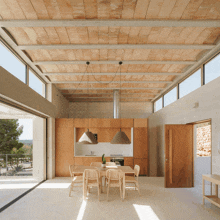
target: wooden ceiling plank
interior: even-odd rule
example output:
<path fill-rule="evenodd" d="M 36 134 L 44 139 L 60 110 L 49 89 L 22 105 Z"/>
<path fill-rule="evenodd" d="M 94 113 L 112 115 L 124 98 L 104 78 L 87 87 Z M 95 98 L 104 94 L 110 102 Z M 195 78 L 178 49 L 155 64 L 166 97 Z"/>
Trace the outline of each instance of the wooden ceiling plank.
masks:
<path fill-rule="evenodd" d="M 123 2 L 123 6 L 121 18 L 124 19 L 132 19 L 134 18 L 134 14 L 136 6 L 136 4 L 137 0 L 129 1 L 131 0 L 124 0 Z"/>
<path fill-rule="evenodd" d="M 164 20 L 164 18 L 168 19 L 170 14 L 172 11 L 176 3 L 176 0 L 164 0 L 162 5 L 158 14 L 158 18 L 163 18 Z"/>
<path fill-rule="evenodd" d="M 185 41 L 186 44 L 193 44 L 198 37 L 205 29 L 205 27 L 201 28 L 194 28 L 193 32 L 189 35 Z"/>
<path fill-rule="evenodd" d="M 151 27 L 142 27 L 139 34 L 138 39 L 138 43 L 141 44 L 147 44 L 148 42 L 148 37 L 151 31 Z"/>
<path fill-rule="evenodd" d="M 100 49 L 99 52 L 100 53 L 99 58 L 100 61 L 106 61 L 107 63 L 108 57 L 108 50 L 106 49 Z M 100 62 L 96 63 L 99 64 L 99 63 Z"/>
<path fill-rule="evenodd" d="M 155 1 L 150 1 L 150 3 L 147 11 L 146 18 L 147 19 L 152 18 L 150 19 L 154 18 L 158 18 L 158 15 L 160 11 L 163 4 L 164 0 L 153 0 Z"/>
<path fill-rule="evenodd" d="M 35 9 L 34 9 L 32 4 L 31 4 L 30 0 L 17 0 L 17 1 L 21 8 L 24 14 L 27 19 L 38 19 Z"/>
<path fill-rule="evenodd" d="M 141 28 L 142 27 L 131 27 L 130 30 L 128 38 L 128 44 L 136 44 L 138 42 L 138 38 Z"/>
<path fill-rule="evenodd" d="M 70 87 L 71 88 L 65 87 L 67 88 L 63 87 L 57 87 L 58 89 L 67 90 L 111 90 L 118 89 L 121 87 L 113 87 L 107 88 L 109 87 L 101 88 L 95 88 L 97 87 L 90 88 L 92 87 L 88 88 L 82 88 L 84 87 L 80 88 L 82 87 L 78 88 L 80 87 L 76 88 Z M 120 89 L 125 90 L 133 90 L 131 91 L 136 90 L 159 90 L 157 91 L 165 89 L 162 87 L 158 87 L 160 88 L 156 87 L 155 88 L 153 87 L 154 88 L 150 87 L 150 88 L 145 87 L 131 88 L 133 87 L 125 88 L 127 87 L 123 87 Z"/>
<path fill-rule="evenodd" d="M 110 11 L 110 1 L 97 0 L 97 15 L 98 19 L 107 19 L 111 18 Z"/>
<path fill-rule="evenodd" d="M 31 0 L 31 2 L 37 14 L 39 20 L 40 19 L 48 19 L 50 18 L 48 13 L 47 9 L 43 0 Z"/>
<path fill-rule="evenodd" d="M 44 31 L 46 31 L 51 43 L 54 44 L 60 44 L 60 42 L 61 44 L 60 39 L 57 33 L 55 28 L 53 27 L 48 27 L 44 29 L 46 30 Z"/>
<path fill-rule="evenodd" d="M 217 43 L 217 42 L 219 39 L 220 32 L 220 28 L 214 28 L 211 34 L 210 35 L 207 40 L 205 40 L 204 44 L 209 44 L 207 43 L 212 42 Z"/>
<path fill-rule="evenodd" d="M 109 27 L 109 45 L 113 44 L 116 45 L 118 44 L 118 38 L 120 27 Z"/>
<path fill-rule="evenodd" d="M 130 31 L 130 27 L 120 27 L 118 38 L 118 44 L 127 44 L 128 42 L 128 35 Z"/>
<path fill-rule="evenodd" d="M 176 0 L 176 3 L 171 13 L 170 14 L 169 18 L 172 19 L 180 19 L 184 12 L 184 11 L 191 0 L 186 0 L 182 1 L 178 0 L 177 2 Z"/>
<path fill-rule="evenodd" d="M 23 28 L 15 27 L 10 27 L 12 28 L 7 28 L 7 29 L 10 33 L 13 38 L 15 39 L 17 44 L 27 43 L 31 43 L 32 45 L 33 41 L 32 42 L 29 36 L 24 30 Z"/>
<path fill-rule="evenodd" d="M 17 0 L 13 0 L 9 1 L 4 1 L 6 5 L 7 5 L 11 12 L 14 16 L 14 18 L 19 19 L 26 19 L 26 17 L 24 13 Z"/>
<path fill-rule="evenodd" d="M 8 6 L 4 1 L 5 0 L 0 0 L 0 14 L 3 19 L 13 19 L 15 18 L 13 14 Z"/>
<path fill-rule="evenodd" d="M 62 18 L 61 15 L 59 7 L 57 1 L 51 0 L 44 0 L 45 6 L 47 10 L 48 14 L 51 19 L 60 19 Z"/>
<path fill-rule="evenodd" d="M 210 36 L 211 32 L 211 28 L 205 28 L 205 30 L 203 30 L 203 31 L 194 42 L 196 44 L 203 44 L 208 37 Z"/>
<path fill-rule="evenodd" d="M 100 27 L 98 28 L 99 30 L 98 34 L 99 36 L 99 44 L 108 44 L 109 42 L 108 32 L 109 33 L 108 27 Z"/>
<path fill-rule="evenodd" d="M 70 6 L 69 1 L 65 0 L 56 0 L 57 3 L 59 8 L 60 14 L 62 19 L 73 19 L 73 11 L 71 5 Z"/>
<path fill-rule="evenodd" d="M 187 6 L 183 13 L 181 18 L 184 19 L 193 19 L 196 12 L 200 6 L 203 1 L 204 0 L 198 0 L 196 1 L 190 1 Z"/>
<path fill-rule="evenodd" d="M 136 6 L 134 14 L 134 19 L 144 19 L 146 18 L 146 14 L 149 6 L 150 0 L 137 0 Z"/>
<path fill-rule="evenodd" d="M 122 14 L 123 2 L 123 0 L 111 0 L 110 9 L 110 15 L 112 19 L 120 19 Z"/>
<path fill-rule="evenodd" d="M 65 27 L 55 27 L 55 29 L 59 38 L 61 44 L 70 44 L 70 40 L 67 32 Z"/>
<path fill-rule="evenodd" d="M 98 13 L 97 4 L 97 0 L 84 0 L 85 16 L 86 19 L 94 19 L 98 18 Z"/>
<path fill-rule="evenodd" d="M 98 44 L 99 40 L 98 27 L 88 27 L 89 42 L 91 44 Z"/>
<path fill-rule="evenodd" d="M 74 19 L 84 19 L 86 18 L 85 13 L 84 0 L 73 0 L 75 1 L 70 1 L 71 7 L 72 5 L 73 15 Z"/>

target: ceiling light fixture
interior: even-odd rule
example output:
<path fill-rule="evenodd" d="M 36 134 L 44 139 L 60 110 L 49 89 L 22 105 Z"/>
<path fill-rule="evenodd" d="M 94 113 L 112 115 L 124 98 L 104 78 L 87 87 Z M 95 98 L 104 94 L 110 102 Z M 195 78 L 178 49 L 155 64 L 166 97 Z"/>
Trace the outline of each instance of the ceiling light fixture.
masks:
<path fill-rule="evenodd" d="M 98 144 L 98 143 L 93 133 L 89 131 L 89 124 L 88 127 L 87 131 L 83 133 L 83 134 L 79 140 L 79 143 L 84 144 Z M 86 64 L 87 64 L 86 71 L 87 73 L 87 69 L 90 63 L 90 62 L 87 61 Z M 89 79 L 89 75 L 86 76 L 88 77 L 87 80 L 88 78 L 87 83 L 87 89 L 88 87 Z M 88 101 L 87 103 L 87 113 L 88 111 Z M 87 92 L 88 94 L 88 91 Z M 89 119 L 88 120 L 89 122 Z"/>
<path fill-rule="evenodd" d="M 120 131 L 115 134 L 117 135 L 115 135 L 110 143 L 113 144 L 131 144 L 130 140 L 129 139 L 126 134 L 122 131 L 121 130 L 121 109 L 120 111 Z M 120 110 L 121 108 L 121 69 L 122 61 L 119 62 L 120 70 Z"/>

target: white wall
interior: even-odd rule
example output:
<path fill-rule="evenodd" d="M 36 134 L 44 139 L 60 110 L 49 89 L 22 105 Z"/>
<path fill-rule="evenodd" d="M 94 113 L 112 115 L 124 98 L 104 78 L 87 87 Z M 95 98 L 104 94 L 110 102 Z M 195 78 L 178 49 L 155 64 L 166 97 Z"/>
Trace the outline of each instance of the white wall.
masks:
<path fill-rule="evenodd" d="M 39 179 L 40 181 L 46 179 L 46 119 L 40 118 L 41 117 L 37 117 L 33 119 L 33 177 Z"/>
<path fill-rule="evenodd" d="M 81 102 L 70 102 L 69 107 L 69 117 L 72 118 L 113 118 L 113 102 L 102 102 L 104 103 L 98 102 L 89 103 Z M 152 112 L 152 103 L 146 102 L 122 102 L 121 105 L 121 118 L 147 118 Z"/>
<path fill-rule="evenodd" d="M 220 132 L 220 77 L 219 77 L 208 84 L 203 86 L 191 93 L 153 114 L 149 118 L 149 149 L 150 171 L 150 176 L 164 176 L 164 166 L 165 156 L 164 151 L 165 147 L 164 132 L 164 124 L 184 124 L 197 121 L 208 119 L 212 119 L 212 174 L 220 174 Z M 199 108 L 194 108 L 195 102 L 199 102 Z"/>

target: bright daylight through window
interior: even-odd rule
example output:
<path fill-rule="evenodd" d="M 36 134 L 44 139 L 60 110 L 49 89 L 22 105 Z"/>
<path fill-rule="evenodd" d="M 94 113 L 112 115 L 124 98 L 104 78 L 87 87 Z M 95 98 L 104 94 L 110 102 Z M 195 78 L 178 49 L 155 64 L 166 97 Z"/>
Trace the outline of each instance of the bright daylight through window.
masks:
<path fill-rule="evenodd" d="M 154 105 L 154 112 L 158 111 L 158 110 L 162 109 L 162 98 L 161 98 L 155 102 Z"/>
<path fill-rule="evenodd" d="M 206 84 L 211 81 L 215 79 L 220 76 L 220 54 L 214 58 L 204 66 L 205 76 L 205 84 Z"/>
<path fill-rule="evenodd" d="M 177 100 L 177 87 L 174 88 L 165 95 L 164 96 L 164 107 L 172 103 Z"/>
<path fill-rule="evenodd" d="M 16 56 L 4 46 L 0 43 L 0 66 L 1 66 L 9 72 L 20 80 L 25 83 L 26 67 Z"/>

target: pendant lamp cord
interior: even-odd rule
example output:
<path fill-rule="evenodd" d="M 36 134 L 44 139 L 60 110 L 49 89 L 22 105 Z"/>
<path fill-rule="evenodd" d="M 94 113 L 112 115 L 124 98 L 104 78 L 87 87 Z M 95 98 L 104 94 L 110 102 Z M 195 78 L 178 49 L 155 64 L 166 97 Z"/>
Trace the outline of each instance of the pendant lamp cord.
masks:
<path fill-rule="evenodd" d="M 121 109 L 122 111 L 121 106 L 121 69 L 122 61 L 119 62 L 120 70 L 120 94 L 119 92 L 120 98 L 119 97 L 120 102 L 120 131 L 121 129 Z"/>

